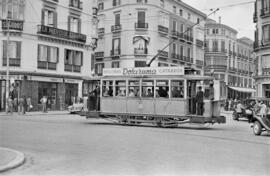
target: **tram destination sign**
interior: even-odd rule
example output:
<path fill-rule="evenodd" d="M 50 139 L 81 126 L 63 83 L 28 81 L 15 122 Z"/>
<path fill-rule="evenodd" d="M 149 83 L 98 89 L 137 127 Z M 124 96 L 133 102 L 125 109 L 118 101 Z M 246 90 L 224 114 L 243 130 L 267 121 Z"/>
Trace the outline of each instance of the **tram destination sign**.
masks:
<path fill-rule="evenodd" d="M 162 75 L 166 76 L 179 75 L 184 75 L 184 67 L 157 67 L 153 68 L 147 67 L 138 67 L 134 68 L 108 68 L 103 69 L 103 75 L 106 76 L 147 76 Z"/>

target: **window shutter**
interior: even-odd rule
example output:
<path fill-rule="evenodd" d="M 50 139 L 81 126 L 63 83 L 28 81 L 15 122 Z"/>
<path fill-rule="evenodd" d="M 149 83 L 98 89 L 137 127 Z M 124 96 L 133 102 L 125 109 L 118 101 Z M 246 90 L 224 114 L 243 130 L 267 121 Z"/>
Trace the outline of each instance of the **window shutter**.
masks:
<path fill-rule="evenodd" d="M 16 46 L 17 46 L 16 50 L 17 54 L 16 52 L 16 58 L 21 58 L 21 42 L 16 42 Z"/>
<path fill-rule="evenodd" d="M 41 24 L 44 25 L 45 25 L 45 9 L 42 9 L 41 14 Z"/>
<path fill-rule="evenodd" d="M 70 31 L 71 26 L 70 22 L 71 24 L 71 16 L 68 16 L 68 31 Z"/>
<path fill-rule="evenodd" d="M 53 20 L 54 26 L 56 29 L 57 27 L 57 12 L 54 12 L 54 17 L 53 15 L 54 20 L 53 18 L 54 22 Z"/>
<path fill-rule="evenodd" d="M 57 48 L 57 58 L 56 63 L 59 63 L 59 48 Z"/>
<path fill-rule="evenodd" d="M 78 19 L 78 33 L 81 33 L 81 19 Z"/>
<path fill-rule="evenodd" d="M 95 73 L 97 76 L 98 72 L 98 64 L 95 64 Z"/>
<path fill-rule="evenodd" d="M 3 43 L 3 58 L 7 58 L 7 41 L 4 40 Z"/>
<path fill-rule="evenodd" d="M 83 52 L 81 52 L 81 66 L 83 66 Z"/>
<path fill-rule="evenodd" d="M 65 49 L 64 52 L 64 64 L 67 64 L 67 49 Z"/>
<path fill-rule="evenodd" d="M 40 45 L 38 43 L 37 51 L 38 49 L 37 54 L 38 52 L 38 58 L 37 58 L 39 62 L 40 58 Z"/>
<path fill-rule="evenodd" d="M 51 62 L 51 47 L 47 46 L 46 45 L 47 51 L 47 62 Z"/>

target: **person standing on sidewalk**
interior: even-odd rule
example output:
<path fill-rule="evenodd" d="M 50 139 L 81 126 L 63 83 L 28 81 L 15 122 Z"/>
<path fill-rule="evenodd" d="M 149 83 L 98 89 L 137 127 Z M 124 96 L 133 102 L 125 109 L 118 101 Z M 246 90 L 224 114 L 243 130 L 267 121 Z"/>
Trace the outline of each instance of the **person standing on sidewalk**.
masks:
<path fill-rule="evenodd" d="M 8 97 L 7 101 L 8 110 L 7 113 L 11 112 L 9 113 L 13 114 L 13 101 L 11 96 L 9 96 L 9 99 Z"/>
<path fill-rule="evenodd" d="M 27 113 L 26 112 L 27 106 L 26 98 L 27 97 L 23 96 L 23 114 Z"/>
<path fill-rule="evenodd" d="M 19 116 L 21 114 L 23 114 L 24 110 L 24 100 L 22 96 L 20 99 L 19 97 L 18 104 L 18 112 Z"/>
<path fill-rule="evenodd" d="M 42 97 L 40 101 L 42 105 L 42 111 L 43 113 L 47 113 L 47 97 L 45 96 L 43 96 L 43 99 Z"/>

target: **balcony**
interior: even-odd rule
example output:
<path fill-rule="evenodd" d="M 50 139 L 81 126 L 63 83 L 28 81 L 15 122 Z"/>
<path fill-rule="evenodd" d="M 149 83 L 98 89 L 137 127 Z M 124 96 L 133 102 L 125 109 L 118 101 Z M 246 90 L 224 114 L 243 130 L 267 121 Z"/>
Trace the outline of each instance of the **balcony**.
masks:
<path fill-rule="evenodd" d="M 258 12 L 254 12 L 253 17 L 253 22 L 256 23 L 257 23 L 258 20 L 257 13 Z"/>
<path fill-rule="evenodd" d="M 206 69 L 212 69 L 225 70 L 227 69 L 227 66 L 225 65 L 210 65 L 206 66 Z"/>
<path fill-rule="evenodd" d="M 260 49 L 267 48 L 269 48 L 270 46 L 270 39 L 266 39 L 262 41 L 255 41 L 254 44 L 254 50 L 255 52 Z"/>
<path fill-rule="evenodd" d="M 260 15 L 262 18 L 270 16 L 270 8 L 264 8 L 262 9 L 261 10 L 261 14 Z"/>
<path fill-rule="evenodd" d="M 177 39 L 179 35 L 177 31 L 173 30 L 171 32 L 171 37 Z"/>
<path fill-rule="evenodd" d="M 20 67 L 21 63 L 21 59 L 19 58 L 9 58 L 9 66 L 16 67 Z M 7 58 L 3 58 L 3 66 L 7 66 Z"/>
<path fill-rule="evenodd" d="M 113 49 L 115 50 L 111 50 L 111 56 L 120 56 L 121 52 L 121 50 L 119 49 Z"/>
<path fill-rule="evenodd" d="M 206 48 L 206 53 L 214 53 L 218 54 L 218 53 L 222 54 L 226 54 L 227 52 L 227 50 L 223 48 Z"/>
<path fill-rule="evenodd" d="M 193 41 L 193 37 L 188 35 L 184 35 L 184 37 L 188 43 L 189 42 L 192 43 Z"/>
<path fill-rule="evenodd" d="M 168 58 L 169 57 L 169 53 L 165 51 L 162 51 L 158 50 L 159 56 L 159 57 L 164 58 Z"/>
<path fill-rule="evenodd" d="M 158 25 L 158 32 L 162 34 L 167 35 L 169 31 L 169 29 L 168 28 L 161 25 Z"/>
<path fill-rule="evenodd" d="M 174 53 L 171 53 L 171 59 L 179 59 L 180 58 L 178 54 Z"/>
<path fill-rule="evenodd" d="M 38 25 L 38 29 L 37 33 L 40 34 L 55 37 L 64 39 L 71 40 L 84 43 L 86 42 L 86 35 L 65 30 L 56 28 L 43 25 Z"/>
<path fill-rule="evenodd" d="M 197 46 L 202 48 L 204 46 L 204 42 L 198 39 L 196 39 L 196 44 Z"/>
<path fill-rule="evenodd" d="M 95 52 L 95 58 L 104 58 L 104 52 Z"/>
<path fill-rule="evenodd" d="M 270 75 L 270 68 L 262 68 L 262 75 Z"/>
<path fill-rule="evenodd" d="M 96 33 L 98 33 L 98 37 L 100 38 L 104 38 L 103 37 L 105 34 L 105 28 L 98 28 L 98 32 Z"/>
<path fill-rule="evenodd" d="M 134 55 L 147 55 L 148 53 L 148 49 L 146 48 L 134 48 Z"/>
<path fill-rule="evenodd" d="M 19 31 L 23 31 L 23 26 L 24 22 L 19 20 L 4 20 L 3 18 L 2 23 L 2 30 L 7 30 L 9 25 L 9 29 L 12 30 Z"/>
<path fill-rule="evenodd" d="M 78 1 L 71 0 L 69 6 L 71 8 L 75 10 L 82 10 L 82 5 L 83 3 L 82 2 L 77 0 Z"/>
<path fill-rule="evenodd" d="M 55 70 L 56 70 L 57 64 L 58 63 L 54 63 L 45 61 L 38 61 L 38 67 L 37 65 L 38 69 Z"/>
<path fill-rule="evenodd" d="M 135 23 L 135 29 L 138 30 L 148 30 L 148 23 Z"/>
<path fill-rule="evenodd" d="M 111 26 L 111 31 L 112 33 L 121 32 L 122 28 L 120 24 L 116 25 Z"/>
<path fill-rule="evenodd" d="M 229 71 L 236 72 L 237 70 L 237 69 L 233 67 L 229 67 Z"/>
<path fill-rule="evenodd" d="M 201 60 L 196 60 L 196 65 L 203 66 L 204 66 L 204 62 Z"/>

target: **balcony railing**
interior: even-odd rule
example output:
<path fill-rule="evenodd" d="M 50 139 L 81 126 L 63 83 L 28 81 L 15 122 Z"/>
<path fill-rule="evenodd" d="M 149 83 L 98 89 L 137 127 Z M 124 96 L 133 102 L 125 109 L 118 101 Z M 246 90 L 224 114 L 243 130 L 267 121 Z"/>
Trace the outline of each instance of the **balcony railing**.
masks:
<path fill-rule="evenodd" d="M 64 71 L 71 72 L 73 71 L 72 66 L 73 68 L 73 65 L 67 64 L 65 64 Z"/>
<path fill-rule="evenodd" d="M 98 37 L 101 38 L 105 35 L 105 28 L 98 28 Z"/>
<path fill-rule="evenodd" d="M 85 43 L 86 41 L 86 35 L 65 30 L 56 28 L 43 25 L 38 25 L 38 31 L 37 33 L 39 34 L 51 36 L 64 39 L 72 40 Z"/>
<path fill-rule="evenodd" d="M 104 52 L 95 52 L 95 58 L 104 58 Z"/>
<path fill-rule="evenodd" d="M 179 55 L 175 53 L 171 53 L 171 58 L 174 59 L 179 59 Z"/>
<path fill-rule="evenodd" d="M 21 63 L 21 59 L 19 58 L 9 58 L 9 66 L 18 67 L 20 67 Z M 7 66 L 7 58 L 3 58 L 3 66 Z"/>
<path fill-rule="evenodd" d="M 227 52 L 227 50 L 222 48 L 206 48 L 206 52 L 209 53 L 219 53 L 226 54 Z"/>
<path fill-rule="evenodd" d="M 266 47 L 270 47 L 270 39 L 265 39 L 261 41 L 255 41 L 254 44 L 254 50 L 258 50 L 258 49 Z"/>
<path fill-rule="evenodd" d="M 253 15 L 253 22 L 256 23 L 257 23 L 258 19 L 256 10 Z"/>
<path fill-rule="evenodd" d="M 3 18 L 2 23 L 2 30 L 7 30 L 8 27 L 8 25 L 10 30 L 23 31 L 23 26 L 24 22 L 23 21 L 15 20 L 4 20 Z"/>
<path fill-rule="evenodd" d="M 115 50 L 111 50 L 111 56 L 119 56 L 121 54 L 121 50 L 119 49 L 113 49 Z"/>
<path fill-rule="evenodd" d="M 134 48 L 134 54 L 137 55 L 147 55 L 148 53 L 148 49 L 146 48 Z"/>
<path fill-rule="evenodd" d="M 174 38 L 178 38 L 179 35 L 177 31 L 173 30 L 171 32 L 171 36 Z"/>
<path fill-rule="evenodd" d="M 160 52 L 159 57 L 165 58 L 168 58 L 169 57 L 169 53 L 166 51 L 162 51 L 158 50 L 158 52 L 159 54 Z"/>
<path fill-rule="evenodd" d="M 196 45 L 199 47 L 203 47 L 204 46 L 204 42 L 198 39 L 196 39 Z"/>
<path fill-rule="evenodd" d="M 270 8 L 263 8 L 262 10 L 261 8 L 261 12 L 260 16 L 263 17 L 270 16 Z"/>
<path fill-rule="evenodd" d="M 184 35 L 184 37 L 187 41 L 188 42 L 193 42 L 193 37 L 188 35 Z"/>
<path fill-rule="evenodd" d="M 161 34 L 166 34 L 167 36 L 169 29 L 168 28 L 161 25 L 158 25 L 158 32 L 163 33 Z"/>
<path fill-rule="evenodd" d="M 43 69 L 52 70 L 56 70 L 57 64 L 57 63 L 50 62 L 44 61 L 38 61 L 38 69 Z"/>
<path fill-rule="evenodd" d="M 265 75 L 270 75 L 270 68 L 262 68 L 262 74 Z"/>
<path fill-rule="evenodd" d="M 147 30 L 148 28 L 148 23 L 135 23 L 135 29 L 138 30 Z"/>
<path fill-rule="evenodd" d="M 115 33 L 113 32 L 119 32 L 123 29 L 122 28 L 120 24 L 116 25 L 111 26 L 111 32 Z"/>
<path fill-rule="evenodd" d="M 73 65 L 73 72 L 75 72 L 80 73 L 81 71 L 81 66 Z"/>
<path fill-rule="evenodd" d="M 219 69 L 226 70 L 227 68 L 227 66 L 225 65 L 207 65 L 206 68 L 209 69 Z"/>
<path fill-rule="evenodd" d="M 48 62 L 48 70 L 56 70 L 57 63 Z"/>
<path fill-rule="evenodd" d="M 196 65 L 203 66 L 204 64 L 205 63 L 201 60 L 196 60 Z"/>
<path fill-rule="evenodd" d="M 74 8 L 81 10 L 82 10 L 82 4 L 84 4 L 80 1 L 77 1 L 71 0 L 69 6 L 69 7 Z"/>

